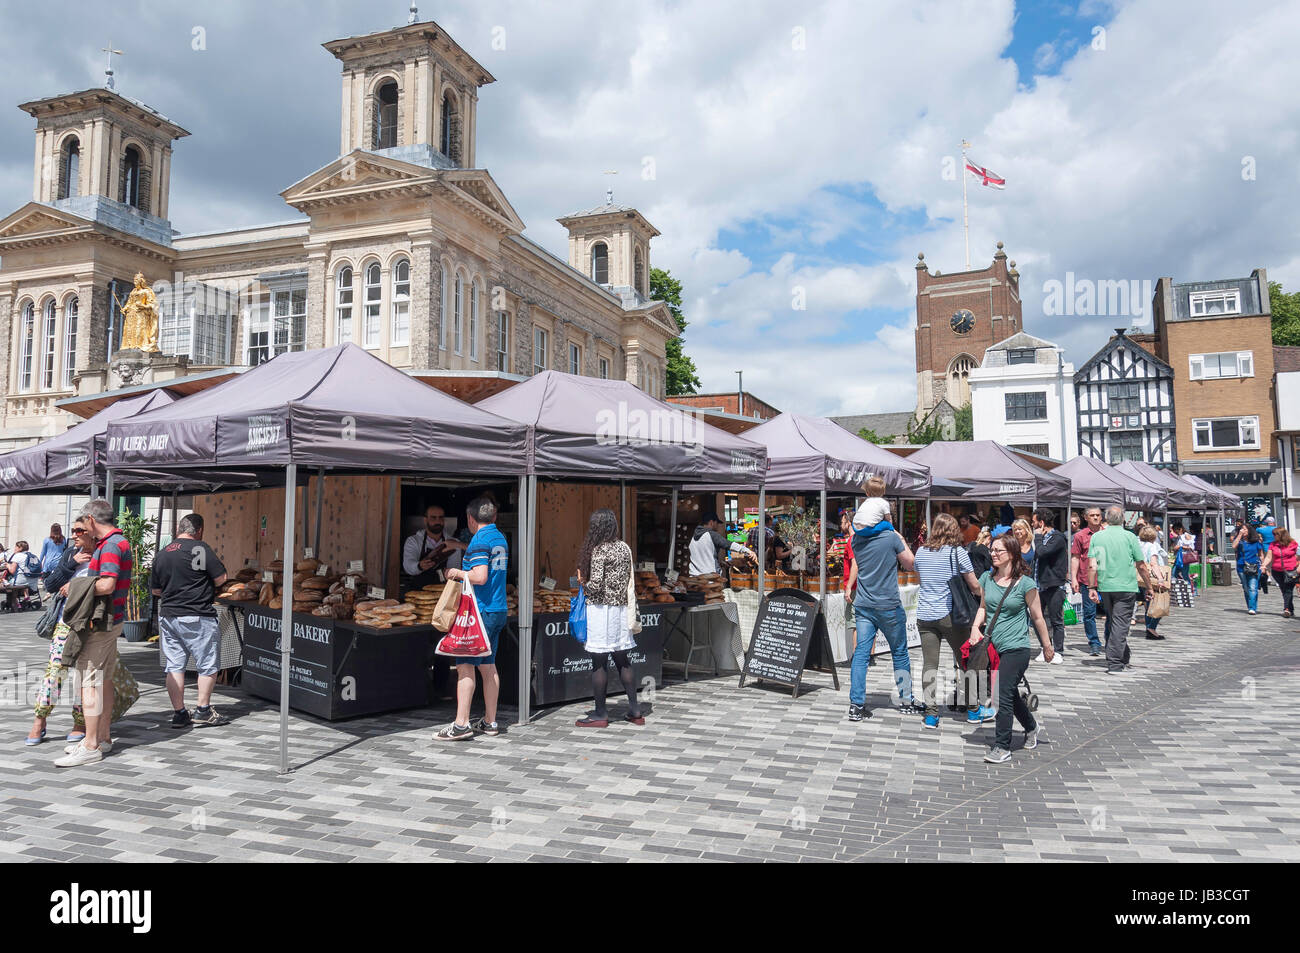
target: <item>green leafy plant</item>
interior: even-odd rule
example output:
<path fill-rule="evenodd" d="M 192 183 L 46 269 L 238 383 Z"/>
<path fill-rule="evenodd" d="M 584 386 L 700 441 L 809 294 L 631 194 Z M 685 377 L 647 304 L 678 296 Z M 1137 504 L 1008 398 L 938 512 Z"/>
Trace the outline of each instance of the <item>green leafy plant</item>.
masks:
<path fill-rule="evenodd" d="M 131 580 L 126 607 L 126 620 L 139 622 L 147 613 L 151 597 L 148 583 L 155 550 L 156 521 L 124 510 L 119 516 L 119 529 L 131 548 L 133 564 Z"/>
<path fill-rule="evenodd" d="M 873 444 L 880 445 L 887 445 L 893 443 L 894 437 L 891 435 L 881 435 L 871 428 L 864 427 L 859 430 L 857 435 L 862 439 Z"/>

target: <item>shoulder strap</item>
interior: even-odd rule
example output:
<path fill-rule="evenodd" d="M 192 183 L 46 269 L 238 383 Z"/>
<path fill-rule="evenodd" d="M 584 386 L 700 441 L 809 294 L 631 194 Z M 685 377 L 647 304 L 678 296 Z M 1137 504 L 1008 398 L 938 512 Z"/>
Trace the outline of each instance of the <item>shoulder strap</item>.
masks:
<path fill-rule="evenodd" d="M 987 626 L 987 631 L 990 638 L 1001 609 L 1007 598 L 1011 589 L 1018 583 L 1019 577 L 1007 585 L 1000 600 L 999 601 L 992 619 Z M 996 585 L 996 578 L 990 570 L 990 579 Z"/>

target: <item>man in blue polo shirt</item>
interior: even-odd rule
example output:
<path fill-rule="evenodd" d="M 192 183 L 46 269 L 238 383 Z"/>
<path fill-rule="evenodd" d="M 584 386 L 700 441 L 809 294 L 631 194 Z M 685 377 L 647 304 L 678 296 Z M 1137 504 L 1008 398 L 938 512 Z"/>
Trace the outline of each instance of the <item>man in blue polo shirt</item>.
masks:
<path fill-rule="evenodd" d="M 435 734 L 435 740 L 444 741 L 468 740 L 477 732 L 495 736 L 501 732 L 496 720 L 500 683 L 495 661 L 501 632 L 507 617 L 507 591 L 508 543 L 496 525 L 497 505 L 485 495 L 472 501 L 467 508 L 467 520 L 472 537 L 463 555 L 461 569 L 448 569 L 446 574 L 449 581 L 468 580 L 473 587 L 491 649 L 491 655 L 478 658 L 457 658 L 457 713 L 455 721 Z M 475 668 L 482 677 L 486 715 L 472 728 L 469 723 L 470 707 L 475 692 Z"/>

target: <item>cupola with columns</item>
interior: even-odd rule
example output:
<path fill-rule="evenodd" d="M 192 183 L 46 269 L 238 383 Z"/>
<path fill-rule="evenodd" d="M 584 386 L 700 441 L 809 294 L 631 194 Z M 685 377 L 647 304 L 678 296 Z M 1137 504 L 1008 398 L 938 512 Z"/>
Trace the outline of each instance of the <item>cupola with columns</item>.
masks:
<path fill-rule="evenodd" d="M 604 204 L 556 220 L 569 231 L 569 265 L 595 282 L 637 303 L 649 299 L 649 241 L 661 233 L 635 209 L 614 204 L 611 189 Z"/>

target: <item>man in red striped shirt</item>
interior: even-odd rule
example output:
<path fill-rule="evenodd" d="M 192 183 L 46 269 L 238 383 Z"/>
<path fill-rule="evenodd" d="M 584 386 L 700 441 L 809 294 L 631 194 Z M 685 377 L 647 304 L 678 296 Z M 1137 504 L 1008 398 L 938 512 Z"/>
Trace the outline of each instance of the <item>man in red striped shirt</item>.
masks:
<path fill-rule="evenodd" d="M 95 595 L 112 595 L 112 624 L 108 631 L 91 633 L 84 639 L 76 664 L 81 681 L 86 728 L 85 738 L 54 764 L 60 767 L 69 767 L 98 762 L 111 750 L 111 718 L 114 699 L 112 679 L 117 662 L 117 641 L 122 632 L 127 598 L 133 566 L 131 547 L 117 526 L 117 517 L 110 503 L 104 499 L 96 499 L 87 504 L 82 513 L 87 529 L 98 542 L 89 565 L 89 575 L 96 578 Z"/>

